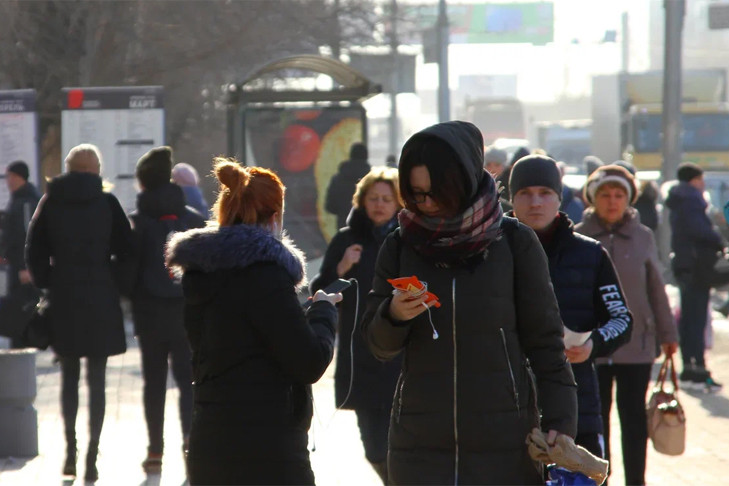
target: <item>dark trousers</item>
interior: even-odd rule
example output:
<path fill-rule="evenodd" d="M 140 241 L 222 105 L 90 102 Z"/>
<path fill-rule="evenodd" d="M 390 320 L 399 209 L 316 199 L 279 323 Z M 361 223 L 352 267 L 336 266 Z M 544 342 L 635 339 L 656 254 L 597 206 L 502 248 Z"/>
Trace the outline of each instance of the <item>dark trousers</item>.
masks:
<path fill-rule="evenodd" d="M 89 390 L 89 427 L 90 443 L 98 445 L 104 420 L 105 408 L 105 373 L 107 357 L 87 357 L 86 361 L 87 383 Z M 62 381 L 61 402 L 67 445 L 75 448 L 76 441 L 75 426 L 79 402 L 78 393 L 80 374 L 80 358 L 74 357 L 60 357 Z"/>
<path fill-rule="evenodd" d="M 191 353 L 189 345 L 185 338 L 160 342 L 153 340 L 146 340 L 140 336 L 139 340 L 141 352 L 143 377 L 144 381 L 143 400 L 149 440 L 149 453 L 161 454 L 163 450 L 164 413 L 167 388 L 168 364 L 168 358 L 171 364 L 172 373 L 179 391 L 179 410 L 183 439 L 188 438 L 192 417 L 192 388 Z"/>
<path fill-rule="evenodd" d="M 368 409 L 355 409 L 362 442 L 364 447 L 366 459 L 371 463 L 375 464 L 387 461 L 389 423 L 390 419 L 390 409 L 366 408 Z"/>
<path fill-rule="evenodd" d="M 646 452 L 647 444 L 646 394 L 651 375 L 652 363 L 639 364 L 622 364 L 598 365 L 597 369 L 605 434 L 605 443 L 606 459 L 610 462 L 610 414 L 612 405 L 613 383 L 616 383 L 616 400 L 620 422 L 621 440 L 625 481 L 627 486 L 645 485 Z"/>
<path fill-rule="evenodd" d="M 605 446 L 603 434 L 595 433 L 584 433 L 582 434 L 577 434 L 574 442 L 578 445 L 582 446 L 594 455 L 601 458 L 605 458 Z"/>
<path fill-rule="evenodd" d="M 710 288 L 706 286 L 689 284 L 680 284 L 680 302 L 681 310 L 678 328 L 679 330 L 680 346 L 684 368 L 688 367 L 692 362 L 701 367 L 705 367 L 704 353 L 705 347 L 704 335 L 707 322 L 707 317 Z"/>

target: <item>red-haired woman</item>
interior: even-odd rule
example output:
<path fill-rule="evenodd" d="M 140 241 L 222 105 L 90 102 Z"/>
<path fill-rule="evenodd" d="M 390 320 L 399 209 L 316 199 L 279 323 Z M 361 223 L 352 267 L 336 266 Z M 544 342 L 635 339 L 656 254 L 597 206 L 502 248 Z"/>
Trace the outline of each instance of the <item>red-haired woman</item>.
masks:
<path fill-rule="evenodd" d="M 167 257 L 169 266 L 184 272 L 182 280 L 186 302 L 185 326 L 193 351 L 194 407 L 187 464 L 190 484 L 314 484 L 307 446 L 312 409 L 310 385 L 319 379 L 332 359 L 337 314 L 334 305 L 342 295 L 317 292 L 309 309 L 304 313 L 296 294 L 305 283 L 303 255 L 282 232 L 284 187 L 277 175 L 267 169 L 240 166 L 235 160 L 216 159 L 214 172 L 221 185 L 214 211 L 218 225 L 177 234 L 170 242 Z"/>

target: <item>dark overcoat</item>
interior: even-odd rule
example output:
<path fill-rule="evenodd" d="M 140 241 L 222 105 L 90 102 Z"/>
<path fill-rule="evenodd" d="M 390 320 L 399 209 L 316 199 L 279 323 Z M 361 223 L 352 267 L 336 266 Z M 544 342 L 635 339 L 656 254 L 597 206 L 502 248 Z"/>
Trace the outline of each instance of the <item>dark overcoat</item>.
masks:
<path fill-rule="evenodd" d="M 311 294 L 335 281 L 338 277 L 336 268 L 348 247 L 354 244 L 361 244 L 362 251 L 359 263 L 355 264 L 342 278 L 357 280 L 357 287 L 353 286 L 343 291 L 343 301 L 339 305 L 339 311 L 337 355 L 335 375 L 335 406 L 347 409 L 390 409 L 400 368 L 400 357 L 386 363 L 376 359 L 368 348 L 360 331 L 360 321 L 365 309 L 367 295 L 371 289 L 377 255 L 380 247 L 388 232 L 396 227 L 396 219 L 381 228 L 374 228 L 364 209 L 356 209 L 351 212 L 347 227 L 341 229 L 330 241 L 319 273 L 311 283 Z"/>
<path fill-rule="evenodd" d="M 53 350 L 61 356 L 76 357 L 92 356 L 101 357 L 119 354 L 127 349 L 115 267 L 123 265 L 131 252 L 131 232 L 129 223 L 116 197 L 103 191 L 101 177 L 90 173 L 70 172 L 56 177 L 49 182 L 47 193 L 41 200 L 29 227 L 26 251 L 26 263 L 36 286 L 48 290 Z"/>
<path fill-rule="evenodd" d="M 197 229 L 175 235 L 168 246 L 168 264 L 184 269 L 185 327 L 193 352 L 194 406 L 188 458 L 188 476 L 192 484 L 314 484 L 307 446 L 313 408 L 310 385 L 322 376 L 333 356 L 336 309 L 326 301 L 315 302 L 305 313 L 297 297 L 297 288 L 304 282 L 303 255 L 286 240 L 280 241 L 264 228 L 242 225 Z"/>

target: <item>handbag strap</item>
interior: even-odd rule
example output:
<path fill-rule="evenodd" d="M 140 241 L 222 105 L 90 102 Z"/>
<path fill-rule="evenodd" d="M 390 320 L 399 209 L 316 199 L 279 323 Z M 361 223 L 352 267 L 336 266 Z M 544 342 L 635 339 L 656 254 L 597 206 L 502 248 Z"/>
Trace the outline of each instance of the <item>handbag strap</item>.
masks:
<path fill-rule="evenodd" d="M 675 366 L 673 356 L 665 358 L 663 363 L 660 369 L 656 382 L 656 388 L 663 390 L 667 375 L 670 368 L 670 377 L 674 392 L 679 389 L 678 384 L 677 375 L 675 370 Z"/>

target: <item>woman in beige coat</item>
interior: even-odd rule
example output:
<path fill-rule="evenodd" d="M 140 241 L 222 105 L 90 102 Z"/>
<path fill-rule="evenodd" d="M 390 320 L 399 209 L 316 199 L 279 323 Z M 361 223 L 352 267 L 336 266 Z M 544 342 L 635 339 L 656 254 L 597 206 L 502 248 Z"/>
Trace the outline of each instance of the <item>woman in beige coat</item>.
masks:
<path fill-rule="evenodd" d="M 617 406 L 620 419 L 623 459 L 626 485 L 645 485 L 647 433 L 645 398 L 651 375 L 652 365 L 657 356 L 658 343 L 666 355 L 671 356 L 678 347 L 678 336 L 665 289 L 655 241 L 652 231 L 641 223 L 637 211 L 629 205 L 636 197 L 636 186 L 633 176 L 622 167 L 616 165 L 602 166 L 590 176 L 585 187 L 585 198 L 592 206 L 585 211 L 582 223 L 576 226 L 576 231 L 600 241 L 610 254 L 620 279 L 629 308 L 633 315 L 633 331 L 630 341 L 607 358 L 598 359 L 597 364 L 605 432 L 606 458 L 610 457 L 609 439 L 610 417 L 614 382 L 617 389 Z"/>

